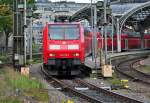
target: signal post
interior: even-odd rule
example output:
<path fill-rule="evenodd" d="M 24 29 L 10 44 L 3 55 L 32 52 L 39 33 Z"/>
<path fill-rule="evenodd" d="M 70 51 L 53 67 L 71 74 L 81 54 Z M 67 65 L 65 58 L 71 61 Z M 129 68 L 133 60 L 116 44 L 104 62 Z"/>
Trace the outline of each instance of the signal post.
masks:
<path fill-rule="evenodd" d="M 100 65 L 102 69 L 102 75 L 105 77 L 112 77 L 112 66 L 110 65 L 108 65 L 108 59 L 107 61 L 108 57 L 107 44 L 107 23 L 108 25 L 107 20 L 107 16 L 110 15 L 111 15 L 110 2 L 106 2 L 108 1 L 106 0 L 102 1 L 98 1 L 96 5 L 97 7 L 97 9 L 102 10 L 104 14 L 103 19 L 103 21 L 101 21 L 101 24 L 104 30 L 103 31 L 104 39 L 104 43 L 102 44 L 106 44 L 104 46 L 104 59 L 102 56 L 102 50 L 100 50 Z M 104 62 L 105 63 L 102 62 L 103 60 Z M 103 40 L 102 41 L 103 43 Z"/>

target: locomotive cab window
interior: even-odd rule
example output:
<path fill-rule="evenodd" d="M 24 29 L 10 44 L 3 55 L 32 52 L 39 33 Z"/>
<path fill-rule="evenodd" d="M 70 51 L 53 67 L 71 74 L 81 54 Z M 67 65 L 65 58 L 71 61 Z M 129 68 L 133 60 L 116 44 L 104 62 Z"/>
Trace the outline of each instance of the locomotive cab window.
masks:
<path fill-rule="evenodd" d="M 60 40 L 65 40 L 63 39 L 68 40 L 79 39 L 80 34 L 79 36 L 80 32 L 79 31 L 79 26 L 77 25 L 49 25 L 48 29 L 49 27 L 49 39 Z"/>

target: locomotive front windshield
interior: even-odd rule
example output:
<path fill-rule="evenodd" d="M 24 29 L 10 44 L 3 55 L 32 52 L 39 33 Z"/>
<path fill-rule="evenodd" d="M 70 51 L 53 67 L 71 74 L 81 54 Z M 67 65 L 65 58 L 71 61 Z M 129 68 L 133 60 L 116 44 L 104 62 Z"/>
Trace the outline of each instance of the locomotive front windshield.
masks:
<path fill-rule="evenodd" d="M 68 40 L 79 39 L 80 35 L 78 34 L 80 34 L 79 30 L 79 26 L 77 25 L 72 25 L 74 24 L 70 25 L 49 25 L 48 29 L 49 27 L 49 39 L 60 40 Z"/>

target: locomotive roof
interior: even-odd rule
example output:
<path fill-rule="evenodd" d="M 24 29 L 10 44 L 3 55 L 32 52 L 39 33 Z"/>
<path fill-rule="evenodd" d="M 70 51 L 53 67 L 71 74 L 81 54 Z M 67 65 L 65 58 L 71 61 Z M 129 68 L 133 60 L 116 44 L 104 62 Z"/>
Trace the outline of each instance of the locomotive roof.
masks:
<path fill-rule="evenodd" d="M 82 24 L 79 22 L 54 22 L 50 23 L 47 24 L 60 24 L 62 25 L 63 24 Z"/>

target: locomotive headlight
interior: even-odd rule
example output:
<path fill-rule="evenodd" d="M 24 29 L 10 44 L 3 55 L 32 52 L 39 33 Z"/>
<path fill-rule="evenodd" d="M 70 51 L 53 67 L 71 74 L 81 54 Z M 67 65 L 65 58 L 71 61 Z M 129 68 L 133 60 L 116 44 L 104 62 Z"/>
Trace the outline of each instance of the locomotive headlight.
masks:
<path fill-rule="evenodd" d="M 79 53 L 74 53 L 73 56 L 79 56 Z"/>
<path fill-rule="evenodd" d="M 68 49 L 72 50 L 77 49 L 79 49 L 79 45 L 68 45 Z"/>
<path fill-rule="evenodd" d="M 49 54 L 49 56 L 55 56 L 55 54 Z"/>
<path fill-rule="evenodd" d="M 49 49 L 52 50 L 50 49 L 56 50 L 60 50 L 60 45 L 49 45 Z"/>

